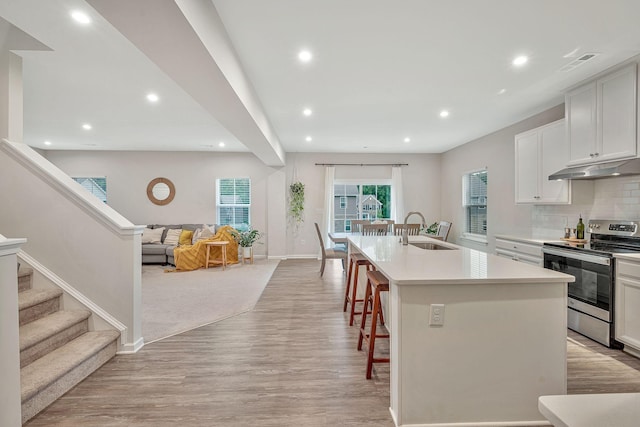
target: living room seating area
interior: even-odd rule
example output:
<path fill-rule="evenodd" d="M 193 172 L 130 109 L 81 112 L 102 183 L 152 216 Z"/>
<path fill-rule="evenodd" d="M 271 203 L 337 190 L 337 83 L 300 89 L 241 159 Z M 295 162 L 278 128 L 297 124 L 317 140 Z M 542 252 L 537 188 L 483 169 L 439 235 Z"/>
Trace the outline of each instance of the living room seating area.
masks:
<path fill-rule="evenodd" d="M 205 240 L 214 236 L 220 227 L 219 225 L 194 224 L 173 224 L 167 225 L 157 224 L 147 225 L 142 236 L 142 264 L 160 264 L 164 265 L 168 264 L 175 265 L 174 250 L 178 245 L 191 245 L 195 243 L 199 240 Z"/>

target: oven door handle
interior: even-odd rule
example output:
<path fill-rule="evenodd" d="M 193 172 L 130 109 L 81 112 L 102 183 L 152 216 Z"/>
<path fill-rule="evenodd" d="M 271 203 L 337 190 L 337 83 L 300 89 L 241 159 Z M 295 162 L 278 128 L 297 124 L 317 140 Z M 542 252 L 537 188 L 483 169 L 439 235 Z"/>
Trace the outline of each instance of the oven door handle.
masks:
<path fill-rule="evenodd" d="M 543 246 L 542 250 L 544 254 L 554 255 L 569 258 L 601 265 L 605 265 L 607 266 L 611 265 L 611 258 L 583 253 L 579 253 L 579 251 L 568 251 L 560 249 L 550 248 Z"/>

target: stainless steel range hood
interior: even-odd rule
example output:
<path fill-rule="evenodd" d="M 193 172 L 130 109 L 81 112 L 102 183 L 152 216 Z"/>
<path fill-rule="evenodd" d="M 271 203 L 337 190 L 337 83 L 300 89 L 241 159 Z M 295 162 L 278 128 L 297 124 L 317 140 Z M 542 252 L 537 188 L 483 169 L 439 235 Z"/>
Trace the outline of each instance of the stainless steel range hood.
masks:
<path fill-rule="evenodd" d="M 548 180 L 585 179 L 596 179 L 628 175 L 640 175 L 640 158 L 634 158 L 634 159 L 587 165 L 567 168 L 559 171 L 549 176 Z"/>

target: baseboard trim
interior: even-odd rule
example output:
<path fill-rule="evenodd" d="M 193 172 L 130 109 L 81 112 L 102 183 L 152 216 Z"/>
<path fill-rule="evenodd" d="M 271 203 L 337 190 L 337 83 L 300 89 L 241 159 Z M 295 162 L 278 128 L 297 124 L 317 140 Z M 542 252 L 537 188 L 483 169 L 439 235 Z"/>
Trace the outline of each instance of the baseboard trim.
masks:
<path fill-rule="evenodd" d="M 294 254 L 290 254 L 292 255 L 286 255 L 279 258 L 280 259 L 284 260 L 291 259 L 309 259 L 320 260 L 321 258 L 316 254 L 304 254 L 300 255 Z"/>
<path fill-rule="evenodd" d="M 144 339 L 145 338 L 141 337 L 134 343 L 128 343 L 120 346 L 120 350 L 115 353 L 119 355 L 126 354 L 132 354 L 136 353 L 145 346 Z"/>

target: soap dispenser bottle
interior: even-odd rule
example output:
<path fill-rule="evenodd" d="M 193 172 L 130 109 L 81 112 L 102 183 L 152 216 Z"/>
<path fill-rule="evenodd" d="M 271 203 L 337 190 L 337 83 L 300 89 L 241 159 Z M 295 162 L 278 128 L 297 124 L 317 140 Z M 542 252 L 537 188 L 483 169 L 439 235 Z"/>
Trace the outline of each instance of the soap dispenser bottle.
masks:
<path fill-rule="evenodd" d="M 582 218 L 580 213 L 580 215 L 579 220 L 576 227 L 576 238 L 579 239 L 584 239 L 584 224 Z"/>

